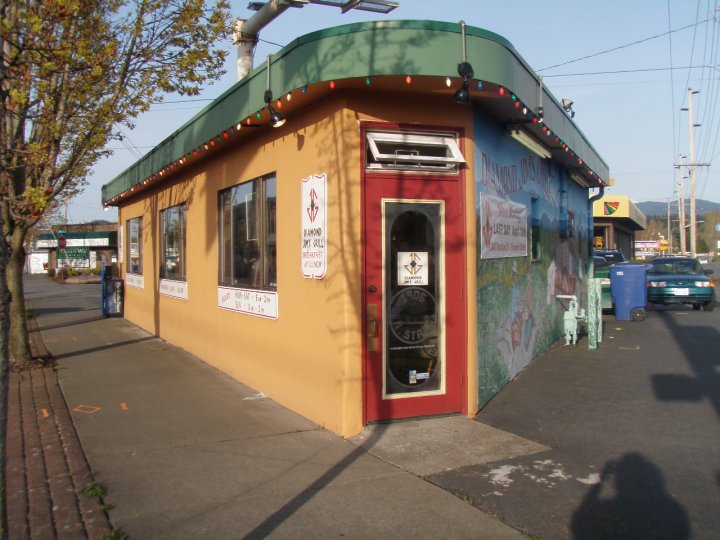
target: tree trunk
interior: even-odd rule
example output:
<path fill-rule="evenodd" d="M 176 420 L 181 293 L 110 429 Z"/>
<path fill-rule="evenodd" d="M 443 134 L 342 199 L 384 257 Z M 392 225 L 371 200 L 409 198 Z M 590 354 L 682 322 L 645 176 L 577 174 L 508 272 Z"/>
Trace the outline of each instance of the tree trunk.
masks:
<path fill-rule="evenodd" d="M 8 293 L 6 277 L 7 264 L 9 257 L 9 248 L 5 236 L 0 232 L 0 539 L 7 539 L 7 524 L 5 478 L 5 446 L 7 427 L 8 387 L 9 347 L 9 334 L 10 320 L 9 313 L 10 297 Z M 2 230 L 2 216 L 0 212 L 0 231 Z"/>
<path fill-rule="evenodd" d="M 21 226 L 16 226 L 10 240 L 10 255 L 7 266 L 7 287 L 11 297 L 9 314 L 10 318 L 9 349 L 10 357 L 16 362 L 28 361 L 32 358 L 30 349 L 26 318 L 26 306 L 24 297 L 23 272 L 25 261 L 25 251 L 24 244 L 27 230 Z"/>

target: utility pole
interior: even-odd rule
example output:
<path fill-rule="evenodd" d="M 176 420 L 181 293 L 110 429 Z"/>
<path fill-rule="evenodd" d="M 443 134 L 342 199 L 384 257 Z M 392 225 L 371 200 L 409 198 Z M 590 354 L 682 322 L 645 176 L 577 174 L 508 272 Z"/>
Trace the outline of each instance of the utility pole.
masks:
<path fill-rule="evenodd" d="M 695 167 L 706 167 L 710 165 L 706 163 L 695 163 L 694 138 L 694 127 L 698 127 L 702 125 L 693 123 L 692 96 L 699 93 L 699 91 L 688 88 L 688 107 L 681 109 L 689 112 L 689 162 L 687 165 L 690 184 L 690 255 L 695 258 L 696 254 L 696 240 L 697 236 L 696 231 L 696 208 L 695 185 Z"/>
<path fill-rule="evenodd" d="M 668 254 L 672 254 L 673 250 L 673 240 L 671 222 L 671 206 L 672 198 L 669 198 L 667 202 L 667 230 L 668 250 Z"/>
<path fill-rule="evenodd" d="M 686 249 L 685 224 L 685 211 L 684 192 L 683 171 L 682 169 L 684 156 L 680 155 L 679 158 L 680 163 L 675 167 L 678 167 L 680 172 L 678 186 L 678 212 L 679 228 L 680 250 L 681 255 L 685 255 Z"/>
<path fill-rule="evenodd" d="M 698 92 L 688 88 L 688 103 L 689 125 L 689 161 L 690 199 L 690 253 L 691 257 L 696 257 L 696 215 L 695 192 L 695 177 L 694 172 L 695 166 L 694 143 L 694 130 L 692 104 L 692 96 Z"/>

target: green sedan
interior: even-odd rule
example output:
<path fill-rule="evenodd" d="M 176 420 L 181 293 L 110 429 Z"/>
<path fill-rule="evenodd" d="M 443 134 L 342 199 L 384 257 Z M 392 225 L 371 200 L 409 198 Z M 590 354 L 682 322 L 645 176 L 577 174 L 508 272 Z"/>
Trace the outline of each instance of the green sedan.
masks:
<path fill-rule="evenodd" d="M 683 304 L 692 305 L 694 310 L 712 311 L 716 306 L 715 284 L 708 276 L 713 270 L 704 270 L 696 259 L 689 257 L 661 257 L 650 260 L 652 268 L 647 271 L 647 293 L 648 309 L 654 304 Z"/>

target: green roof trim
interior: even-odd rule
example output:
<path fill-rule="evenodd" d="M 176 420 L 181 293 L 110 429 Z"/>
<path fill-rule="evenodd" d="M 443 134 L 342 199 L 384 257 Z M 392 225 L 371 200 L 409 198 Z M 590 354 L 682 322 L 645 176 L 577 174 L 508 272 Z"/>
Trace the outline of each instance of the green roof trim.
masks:
<path fill-rule="evenodd" d="M 61 236 L 67 239 L 85 239 L 110 238 L 111 235 L 117 234 L 116 231 L 106 231 L 68 232 L 67 231 L 60 234 L 59 232 L 54 235 L 51 233 L 44 233 L 37 235 L 37 239 L 42 240 L 51 240 Z"/>
<path fill-rule="evenodd" d="M 304 86 L 326 81 L 379 76 L 416 76 L 457 77 L 457 64 L 462 61 L 461 25 L 457 23 L 417 20 L 405 20 L 348 24 L 310 33 L 295 39 L 271 58 L 271 89 L 275 99 Z M 232 86 L 142 158 L 102 188 L 103 203 L 112 202 L 152 177 L 168 173 L 190 154 L 204 145 L 221 141 L 220 135 L 265 107 L 264 96 L 267 80 L 267 62 L 263 62 L 246 77 Z M 557 99 L 545 89 L 540 93 L 541 80 L 515 50 L 509 41 L 494 33 L 475 27 L 465 26 L 467 59 L 475 70 L 475 79 L 505 87 L 533 111 L 543 105 L 545 124 L 593 171 L 602 179 L 608 179 L 609 168 L 582 133 L 563 110 Z"/>

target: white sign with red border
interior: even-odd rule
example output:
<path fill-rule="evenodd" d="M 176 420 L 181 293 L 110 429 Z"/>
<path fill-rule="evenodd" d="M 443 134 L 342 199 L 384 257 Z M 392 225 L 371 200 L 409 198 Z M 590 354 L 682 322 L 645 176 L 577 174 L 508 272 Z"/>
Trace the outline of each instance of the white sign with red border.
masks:
<path fill-rule="evenodd" d="M 327 175 L 323 173 L 313 175 L 303 179 L 301 185 L 301 265 L 303 276 L 307 278 L 321 279 L 325 276 L 327 268 Z"/>
<path fill-rule="evenodd" d="M 481 194 L 480 201 L 480 255 L 482 259 L 513 257 L 528 256 L 528 217 L 527 206 L 485 194 Z"/>

